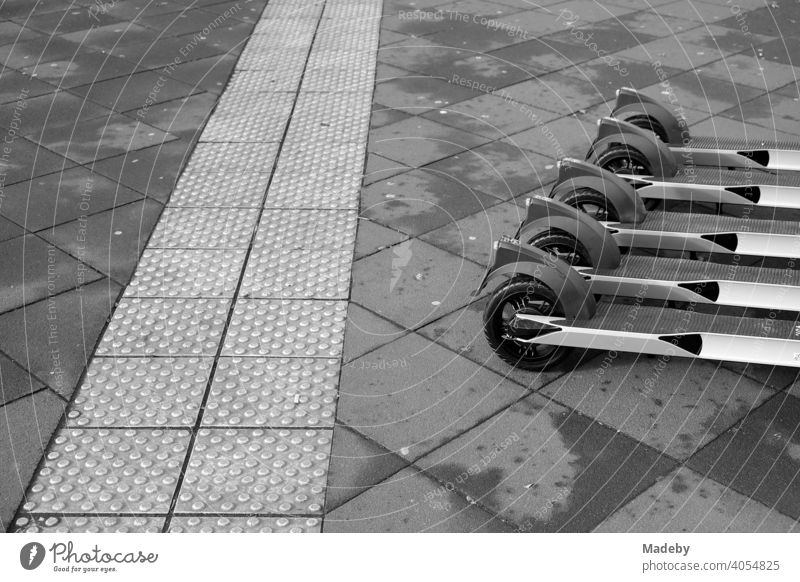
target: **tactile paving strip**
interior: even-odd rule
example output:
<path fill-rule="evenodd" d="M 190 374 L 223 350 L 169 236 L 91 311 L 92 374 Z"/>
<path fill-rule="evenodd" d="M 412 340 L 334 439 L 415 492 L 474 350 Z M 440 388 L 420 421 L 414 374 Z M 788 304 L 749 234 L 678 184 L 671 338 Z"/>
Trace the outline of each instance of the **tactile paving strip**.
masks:
<path fill-rule="evenodd" d="M 55 439 L 23 507 L 23 511 L 33 513 L 167 513 L 185 458 L 190 436 L 188 431 L 152 430 L 68 429 L 61 432 Z"/>
<path fill-rule="evenodd" d="M 261 208 L 271 175 L 267 173 L 230 173 L 188 173 L 184 172 L 169 200 L 168 207 L 242 207 Z"/>
<path fill-rule="evenodd" d="M 321 520 L 316 518 L 258 517 L 187 516 L 174 516 L 169 527 L 169 533 L 319 533 L 321 529 Z"/>
<path fill-rule="evenodd" d="M 84 381 L 68 414 L 67 421 L 68 426 L 81 427 L 127 427 L 131 428 L 177 426 L 187 427 L 195 425 L 208 380 L 213 359 L 191 358 L 95 358 L 88 369 Z"/>
<path fill-rule="evenodd" d="M 263 212 L 253 247 L 259 249 L 281 248 L 286 249 L 352 249 L 355 240 L 358 216 L 355 210 L 318 210 L 268 209 Z"/>
<path fill-rule="evenodd" d="M 309 58 L 307 64 L 308 69 L 324 68 L 334 66 L 344 66 L 351 67 L 355 70 L 362 70 L 366 76 L 373 77 L 376 66 L 374 55 L 374 51 L 364 50 L 344 50 L 334 51 L 332 48 L 327 50 L 313 53 Z"/>
<path fill-rule="evenodd" d="M 272 71 L 255 71 L 247 70 L 234 73 L 227 87 L 225 95 L 240 93 L 251 93 L 250 99 L 270 100 L 274 97 L 270 95 L 262 95 L 256 96 L 251 94 L 262 92 L 284 92 L 289 91 L 295 93 L 303 76 L 302 68 L 296 69 L 280 69 Z"/>
<path fill-rule="evenodd" d="M 258 427 L 333 427 L 340 365 L 338 359 L 258 358 L 225 357 L 219 360 L 209 397 L 202 421 L 205 426 Z"/>
<path fill-rule="evenodd" d="M 284 68 L 290 71 L 302 71 L 308 57 L 309 51 L 309 47 L 291 48 L 284 48 L 280 50 L 275 50 L 271 48 L 261 49 L 254 51 L 245 50 L 236 65 L 236 69 L 240 71 L 272 71 Z"/>
<path fill-rule="evenodd" d="M 154 355 L 179 356 L 214 355 L 217 350 L 228 314 L 230 299 L 138 298 L 124 298 L 117 307 L 96 352 L 97 356 L 149 356 Z"/>
<path fill-rule="evenodd" d="M 369 93 L 336 93 L 324 94 L 312 93 L 302 93 L 298 100 L 286 138 L 288 143 L 305 144 L 310 148 L 325 142 L 346 142 L 365 143 L 369 127 L 370 105 L 371 97 Z"/>
<path fill-rule="evenodd" d="M 146 516 L 134 517 L 87 516 L 45 515 L 34 514 L 29 516 L 21 516 L 15 521 L 14 531 L 18 533 L 158 533 L 162 531 L 165 521 L 165 517 L 150 517 Z"/>
<path fill-rule="evenodd" d="M 261 53 L 289 48 L 304 48 L 309 46 L 313 39 L 317 24 L 317 20 L 295 19 L 283 19 L 268 25 L 260 26 L 255 30 L 246 47 L 248 53 Z"/>
<path fill-rule="evenodd" d="M 253 251 L 247 264 L 239 297 L 252 298 L 275 298 L 348 299 L 349 292 L 352 251 L 264 248 Z"/>
<path fill-rule="evenodd" d="M 175 510 L 181 513 L 213 513 L 282 514 L 295 513 L 310 514 L 321 513 L 324 496 L 325 480 L 330 449 L 330 430 L 201 429 L 198 434 Z"/>
<path fill-rule="evenodd" d="M 324 5 L 324 0 L 318 0 L 314 2 L 305 3 L 301 2 L 281 3 L 279 4 L 272 0 L 266 7 L 262 15 L 262 19 L 259 24 L 269 25 L 273 20 L 280 20 L 291 18 L 317 18 L 321 15 Z"/>
<path fill-rule="evenodd" d="M 144 251 L 132 280 L 125 292 L 125 297 L 172 297 L 199 298 L 232 297 L 245 261 L 246 250 L 224 249 L 220 250 L 204 249 L 152 249 Z"/>
<path fill-rule="evenodd" d="M 302 357 L 337 357 L 341 354 L 347 307 L 346 301 L 289 300 L 270 300 L 242 299 L 237 302 L 224 344 L 223 355 L 247 356 Z"/>
<path fill-rule="evenodd" d="M 282 139 L 291 111 L 294 95 L 287 93 L 279 93 L 280 99 L 271 97 L 254 100 L 252 95 L 245 93 L 237 93 L 230 97 L 225 106 L 212 116 L 200 137 L 200 142 L 277 142 Z"/>
<path fill-rule="evenodd" d="M 188 164 L 184 170 L 183 174 L 224 172 L 272 173 L 280 143 L 275 142 L 261 143 L 242 143 L 209 142 L 198 144 L 194 149 Z"/>
<path fill-rule="evenodd" d="M 374 80 L 361 70 L 357 70 L 344 66 L 334 66 L 323 68 L 318 68 L 306 71 L 303 82 L 303 91 L 310 92 L 318 91 L 327 93 L 334 92 L 372 92 Z"/>
<path fill-rule="evenodd" d="M 148 244 L 148 248 L 221 249 L 248 248 L 258 215 L 259 209 L 225 208 L 166 208 L 163 213 Z"/>

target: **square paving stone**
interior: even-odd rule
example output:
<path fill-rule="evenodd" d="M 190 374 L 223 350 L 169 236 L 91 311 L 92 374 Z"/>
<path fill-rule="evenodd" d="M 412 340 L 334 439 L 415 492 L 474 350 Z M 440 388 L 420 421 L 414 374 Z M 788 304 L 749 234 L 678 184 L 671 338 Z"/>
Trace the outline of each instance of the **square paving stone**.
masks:
<path fill-rule="evenodd" d="M 614 358 L 606 352 L 591 363 L 544 387 L 543 393 L 560 402 L 679 460 L 685 460 L 739 421 L 772 395 L 773 391 L 723 368 L 716 363 L 675 358 L 671 360 L 627 355 Z"/>
<path fill-rule="evenodd" d="M 0 352 L 0 406 L 4 406 L 13 401 L 42 389 L 45 386 L 40 382 L 27 371 L 19 366 L 6 356 Z"/>
<path fill-rule="evenodd" d="M 175 516 L 171 519 L 169 533 L 320 533 L 322 521 L 318 518 L 256 517 L 190 516 Z"/>
<path fill-rule="evenodd" d="M 228 49 L 214 46 L 210 43 L 199 42 L 193 34 L 177 37 L 161 38 L 155 43 L 148 41 L 111 50 L 111 54 L 136 64 L 145 69 L 156 69 L 169 66 L 179 62 L 190 60 L 201 59 L 214 56 L 223 56 L 228 54 Z"/>
<path fill-rule="evenodd" d="M 74 56 L 71 52 L 63 55 L 58 59 L 43 63 L 34 63 L 22 69 L 25 73 L 64 89 L 69 89 L 96 82 L 103 82 L 109 79 L 118 78 L 125 78 L 131 75 L 139 68 L 136 63 L 132 63 L 108 54 L 97 52 L 83 52 Z"/>
<path fill-rule="evenodd" d="M 533 116 L 527 106 L 511 98 L 506 98 L 501 94 L 487 94 L 424 113 L 424 117 L 452 127 L 494 139 L 505 137 L 510 133 L 515 133 L 534 126 L 539 122 L 557 118 L 559 114 L 553 113 L 549 115 L 538 109 Z"/>
<path fill-rule="evenodd" d="M 197 298 L 232 297 L 236 289 L 241 272 L 244 267 L 246 250 L 237 250 L 147 249 L 142 255 L 133 278 L 125 291 L 127 297 L 174 297 Z"/>
<path fill-rule="evenodd" d="M 65 127 L 49 131 L 43 136 L 36 138 L 40 144 L 70 159 L 82 164 L 159 144 L 177 139 L 177 137 L 123 115 L 116 114 L 111 116 L 93 119 L 74 127 Z"/>
<path fill-rule="evenodd" d="M 38 3 L 32 4 L 26 0 L 6 0 L 3 6 L 4 10 L 4 18 L 24 20 L 34 14 L 41 14 L 56 11 L 60 12 L 74 7 L 75 3 L 74 0 L 56 0 L 46 3 Z"/>
<path fill-rule="evenodd" d="M 0 242 L 12 239 L 26 234 L 26 231 L 20 226 L 0 216 Z"/>
<path fill-rule="evenodd" d="M 465 152 L 460 153 L 425 167 L 429 171 L 439 173 L 453 180 L 463 182 L 480 191 L 505 200 L 539 189 L 545 184 L 552 182 L 556 178 L 557 169 L 550 158 L 516 147 L 504 141 L 497 141 Z"/>
<path fill-rule="evenodd" d="M 150 105 L 188 96 L 198 92 L 194 87 L 164 75 L 157 71 L 144 71 L 131 75 L 89 84 L 72 88 L 71 92 L 118 111 L 141 110 Z"/>
<path fill-rule="evenodd" d="M 616 92 L 621 86 L 632 87 L 646 87 L 656 83 L 660 83 L 665 79 L 683 73 L 680 69 L 662 66 L 659 73 L 651 64 L 631 60 L 623 61 L 618 60 L 613 55 L 606 59 L 597 59 L 583 63 L 562 71 L 561 74 L 591 81 L 599 93 L 606 99 L 610 100 L 615 99 Z"/>
<path fill-rule="evenodd" d="M 58 89 L 54 86 L 14 70 L 6 67 L 0 74 L 0 103 L 8 103 L 18 101 L 22 95 L 27 99 L 31 99 L 38 96 L 54 92 Z"/>
<path fill-rule="evenodd" d="M 614 56 L 624 62 L 635 60 L 652 64 L 660 63 L 662 65 L 685 70 L 689 70 L 706 65 L 711 62 L 721 59 L 724 55 L 717 50 L 703 46 L 677 40 L 673 37 L 665 37 L 615 53 Z"/>
<path fill-rule="evenodd" d="M 0 256 L 3 266 L 3 271 L 0 280 L 3 290 L 0 300 L 0 313 L 5 312 L 79 286 L 101 278 L 100 274 L 77 261 L 54 246 L 33 235 L 27 235 L 0 243 Z"/>
<path fill-rule="evenodd" d="M 207 91 L 218 95 L 223 91 L 236 62 L 236 55 L 220 55 L 181 63 L 176 66 L 172 72 L 173 77 L 193 87 L 199 91 Z"/>
<path fill-rule="evenodd" d="M 85 100 L 66 91 L 57 92 L 26 99 L 24 110 L 16 112 L 22 116 L 21 132 L 33 140 L 41 142 L 41 138 L 56 130 L 67 128 L 71 130 L 83 123 L 96 118 L 107 117 L 112 114 L 111 110 Z M 0 108 L 0 117 L 5 126 L 9 126 L 15 114 L 16 103 L 10 103 Z"/>
<path fill-rule="evenodd" d="M 604 4 L 587 3 L 582 0 L 571 0 L 571 1 L 559 4 L 549 10 L 557 11 L 564 21 L 571 22 L 576 20 L 580 23 L 596 23 L 610 19 L 613 21 L 613 17 L 620 17 L 628 13 L 634 12 L 639 6 L 635 7 L 627 6 L 623 4 L 616 5 Z"/>
<path fill-rule="evenodd" d="M 227 249 L 246 249 L 250 244 L 259 209 L 248 208 L 167 208 L 157 226 L 149 243 L 152 248 Z"/>
<path fill-rule="evenodd" d="M 718 136 L 726 138 L 756 140 L 760 139 L 773 140 L 782 140 L 796 143 L 799 132 L 789 124 L 782 124 L 782 129 L 794 132 L 792 133 L 767 129 L 758 125 L 754 125 L 727 117 L 719 116 L 713 116 L 691 127 L 692 136 Z"/>
<path fill-rule="evenodd" d="M 502 59 L 520 67 L 534 76 L 566 68 L 581 62 L 594 59 L 597 55 L 586 50 L 584 46 L 576 42 L 569 42 L 549 37 L 544 37 L 531 40 L 492 52 L 490 56 Z"/>
<path fill-rule="evenodd" d="M 27 66 L 61 60 L 66 55 L 72 56 L 84 52 L 95 52 L 87 49 L 82 49 L 78 43 L 67 41 L 58 37 L 41 36 L 33 39 L 0 46 L 0 60 L 6 67 L 21 69 Z"/>
<path fill-rule="evenodd" d="M 214 356 L 221 341 L 231 299 L 142 298 L 124 298 L 117 306 L 110 322 L 96 351 L 97 356 Z"/>
<path fill-rule="evenodd" d="M 42 35 L 41 33 L 22 26 L 9 20 L 0 21 L 0 45 L 13 44 L 19 42 L 36 38 Z"/>
<path fill-rule="evenodd" d="M 366 492 L 326 515 L 324 525 L 324 533 L 345 532 L 398 532 L 410 533 L 433 532 L 474 532 L 489 533 L 510 532 L 514 529 L 483 509 L 471 504 L 463 498 L 455 496 L 443 502 L 432 494 L 442 486 L 416 469 L 407 468 L 385 482 L 371 488 Z M 429 501 L 424 501 L 426 495 L 431 497 Z"/>
<path fill-rule="evenodd" d="M 472 55 L 472 51 L 444 46 L 439 43 L 423 38 L 410 38 L 408 40 L 381 47 L 378 52 L 377 57 L 378 62 L 410 71 L 444 79 L 449 79 L 452 61 Z"/>
<path fill-rule="evenodd" d="M 688 30 L 700 27 L 701 23 L 685 18 L 680 18 L 661 14 L 656 10 L 643 10 L 619 16 L 618 21 L 626 27 L 635 33 L 643 32 L 656 37 L 671 37 Z M 625 0 L 626 5 L 633 4 L 637 7 L 641 7 L 637 0 Z M 667 0 L 667 2 L 658 2 L 664 4 L 673 0 Z M 624 4 L 618 0 L 616 4 Z M 651 6 L 656 6 L 651 0 Z"/>
<path fill-rule="evenodd" d="M 383 157 L 376 154 L 368 154 L 362 182 L 363 185 L 368 185 L 379 180 L 393 176 L 411 169 L 406 165 Z"/>
<path fill-rule="evenodd" d="M 756 54 L 768 62 L 796 66 L 800 63 L 800 39 L 793 37 L 784 37 L 772 40 L 767 43 L 759 45 L 756 49 Z M 751 51 L 745 54 L 753 54 Z"/>
<path fill-rule="evenodd" d="M 446 490 L 455 489 L 528 532 L 588 532 L 609 515 L 638 495 L 675 467 L 674 463 L 626 437 L 537 395 L 532 395 L 455 439 L 417 463 L 444 483 Z"/>
<path fill-rule="evenodd" d="M 101 26 L 96 26 L 91 29 L 60 35 L 64 39 L 80 43 L 85 46 L 89 46 L 105 53 L 114 48 L 120 48 L 146 41 L 155 42 L 160 35 L 160 31 L 149 28 L 130 22 L 123 22 L 116 24 L 108 24 Z"/>
<path fill-rule="evenodd" d="M 555 41 L 578 46 L 580 51 L 575 58 L 576 62 L 581 62 L 643 44 L 658 38 L 644 31 L 632 29 L 612 18 L 597 22 L 583 22 L 581 18 L 573 20 L 568 17 L 559 20 L 561 31 L 545 38 L 549 41 Z M 560 16 L 564 12 L 558 12 Z"/>
<path fill-rule="evenodd" d="M 759 47 L 757 52 L 761 52 L 760 46 L 774 39 L 768 36 L 748 34 L 739 29 L 733 29 L 715 25 L 697 27 L 675 35 L 675 38 L 683 42 L 701 46 L 716 50 L 722 54 L 729 55 L 734 55 L 743 51 L 745 55 L 753 55 L 755 47 Z"/>
<path fill-rule="evenodd" d="M 702 75 L 708 76 L 739 85 L 744 85 L 764 91 L 769 91 L 786 85 L 797 80 L 800 69 L 791 65 L 757 58 L 750 54 L 744 53 L 728 57 L 723 61 L 717 62 L 702 68 Z"/>
<path fill-rule="evenodd" d="M 755 99 L 738 104 L 728 110 L 722 112 L 721 115 L 752 124 L 757 124 L 770 130 L 777 131 L 785 130 L 792 127 L 797 127 L 800 122 L 800 100 L 796 97 L 785 96 L 774 91 Z"/>
<path fill-rule="evenodd" d="M 765 506 L 710 479 L 706 479 L 688 468 L 682 467 L 664 478 L 598 526 L 594 531 L 599 532 L 676 533 L 710 533 L 731 532 L 748 533 L 763 532 L 786 533 L 800 530 L 800 523 Z"/>
<path fill-rule="evenodd" d="M 75 167 L 62 172 L 41 176 L 30 181 L 18 183 L 7 188 L 0 212 L 6 217 L 29 230 L 34 232 L 106 210 L 113 207 L 141 199 L 140 195 L 132 190 L 83 167 Z"/>
<path fill-rule="evenodd" d="M 408 236 L 395 230 L 387 228 L 375 222 L 364 217 L 360 217 L 358 224 L 358 235 L 355 248 L 354 257 L 354 261 L 375 253 L 397 243 L 407 240 Z"/>
<path fill-rule="evenodd" d="M 346 317 L 347 301 L 252 299 L 239 299 L 236 304 L 225 339 L 223 355 L 243 356 L 298 357 L 317 357 L 332 358 L 340 356 L 343 342 L 344 322 Z"/>
<path fill-rule="evenodd" d="M 334 430 L 325 501 L 325 512 L 328 516 L 331 512 L 356 496 L 364 493 L 404 468 L 408 464 L 402 458 L 382 448 L 351 429 L 342 425 L 335 425 Z"/>
<path fill-rule="evenodd" d="M 532 390 L 537 389 L 579 366 L 581 358 L 590 359 L 595 353 L 577 350 L 563 362 L 548 372 L 534 372 L 512 367 L 498 357 L 489 346 L 483 333 L 483 314 L 487 299 L 480 299 L 419 330 L 419 334 L 486 368 L 495 372 L 504 378 Z"/>
<path fill-rule="evenodd" d="M 68 413 L 67 426 L 73 427 L 132 428 L 191 427 L 195 425 L 209 378 L 212 362 L 211 358 L 108 358 L 98 357 L 93 359 Z"/>
<path fill-rule="evenodd" d="M 571 157 L 583 159 L 597 135 L 597 122 L 590 122 L 578 116 L 567 116 L 554 121 L 541 124 L 536 127 L 510 136 L 502 141 L 514 147 L 532 151 L 556 161 L 564 157 Z M 547 166 L 551 164 L 545 164 L 544 171 L 556 170 Z M 536 183 L 532 181 L 532 186 L 537 187 Z"/>
<path fill-rule="evenodd" d="M 542 109 L 564 115 L 586 108 L 606 100 L 603 95 L 594 84 L 589 81 L 568 76 L 558 73 L 554 73 L 504 88 L 500 94 L 502 97 L 533 106 L 532 113 L 536 114 L 536 119 L 542 121 L 548 118 L 549 113 L 541 115 L 537 112 Z"/>
<path fill-rule="evenodd" d="M 507 30 L 495 25 L 491 26 L 484 25 L 479 22 L 474 22 L 467 14 L 466 23 L 463 15 L 459 15 L 455 18 L 449 19 L 445 27 L 430 34 L 427 34 L 425 38 L 441 44 L 483 53 L 506 47 L 526 40 L 524 35 L 508 34 Z"/>
<path fill-rule="evenodd" d="M 174 186 L 181 169 L 189 158 L 190 151 L 193 144 L 187 140 L 176 140 L 169 142 L 134 151 L 127 152 L 123 155 L 110 158 L 95 162 L 91 165 L 92 169 L 109 177 L 141 193 L 149 198 L 153 198 L 162 202 L 166 202 Z"/>
<path fill-rule="evenodd" d="M 0 415 L 0 434 L 4 435 L 0 442 L 0 462 L 4 468 L 0 475 L 0 529 L 4 532 L 10 529 L 15 512 L 24 498 L 25 491 L 47 446 L 52 435 L 64 413 L 66 405 L 63 400 L 47 389 L 4 406 Z"/>
<path fill-rule="evenodd" d="M 17 137 L 12 143 L 4 143 L 1 151 L 0 162 L 0 173 L 5 172 L 5 186 L 75 166 L 75 162 L 67 159 L 21 137 Z"/>
<path fill-rule="evenodd" d="M 330 447 L 331 430 L 203 429 L 199 431 L 179 495 L 175 512 L 206 514 L 244 513 L 252 515 L 265 514 L 321 514 Z"/>
<path fill-rule="evenodd" d="M 407 114 L 398 110 L 383 106 L 377 103 L 374 103 L 370 119 L 370 128 L 372 129 L 377 128 L 410 118 L 411 117 Z"/>
<path fill-rule="evenodd" d="M 343 355 L 342 359 L 345 364 L 384 344 L 394 341 L 407 332 L 388 320 L 384 319 L 354 303 L 350 303 L 348 307 L 344 339 Z"/>
<path fill-rule="evenodd" d="M 156 202 L 147 200 L 136 202 L 89 216 L 86 220 L 80 219 L 40 232 L 40 236 L 101 272 L 124 284 L 130 279 L 145 244 L 162 210 L 162 206 Z"/>
<path fill-rule="evenodd" d="M 131 117 L 136 118 L 152 126 L 187 139 L 195 139 L 200 133 L 217 101 L 217 96 L 211 93 L 203 93 L 152 105 L 143 115 L 139 116 L 138 112 L 143 110 L 136 110 L 126 113 Z"/>
<path fill-rule="evenodd" d="M 92 354 L 93 350 L 110 315 L 120 287 L 106 278 L 82 287 L 24 307 L 0 316 L 0 329 L 5 330 L 0 339 L 0 349 L 66 399 L 70 398 Z"/>
<path fill-rule="evenodd" d="M 659 6 L 658 13 L 671 16 L 696 19 L 697 21 L 707 25 L 718 23 L 729 18 L 732 13 L 731 6 L 725 2 L 721 2 L 697 0 L 687 3 L 675 2 Z"/>
<path fill-rule="evenodd" d="M 780 37 L 781 41 L 792 38 L 800 15 L 797 10 L 797 6 L 790 3 L 772 3 L 765 5 L 759 2 L 757 9 L 747 11 L 744 15 L 744 23 L 750 33 L 776 37 Z M 729 13 L 716 21 L 717 25 L 736 30 L 742 30 L 743 24 L 742 20 L 743 16 Z"/>
<path fill-rule="evenodd" d="M 339 359 L 303 358 L 258 358 L 226 357 L 219 360 L 203 417 L 203 426 L 235 427 L 316 428 L 331 428 L 334 424 L 340 365 Z"/>
<path fill-rule="evenodd" d="M 453 104 L 475 96 L 476 92 L 464 87 L 451 83 L 448 78 L 434 77 L 423 75 L 409 75 L 386 80 L 377 84 L 374 96 L 375 102 L 386 106 L 391 109 L 416 115 L 441 108 L 445 108 Z"/>
<path fill-rule="evenodd" d="M 472 426 L 510 405 L 524 394 L 523 388 L 415 334 L 410 334 L 365 355 L 343 367 L 340 382 L 340 395 L 337 416 L 339 420 L 393 452 L 409 460 L 416 459 L 447 442 Z"/>
<path fill-rule="evenodd" d="M 414 236 L 430 231 L 475 213 L 482 212 L 498 203 L 498 199 L 473 189 L 466 183 L 447 179 L 438 173 L 421 170 L 415 170 L 375 182 L 362 190 L 362 215 L 369 219 L 391 228 Z"/>
<path fill-rule="evenodd" d="M 800 412 L 800 400 L 788 394 L 779 394 L 752 412 L 738 425 L 732 428 L 688 461 L 692 469 L 795 519 L 800 519 L 800 438 L 797 429 L 797 419 Z"/>
<path fill-rule="evenodd" d="M 61 431 L 49 451 L 44 465 L 35 479 L 22 510 L 35 513 L 166 513 L 169 508 L 186 454 L 190 436 L 188 431 L 149 430 L 70 429 Z"/>
<path fill-rule="evenodd" d="M 109 24 L 121 24 L 122 21 L 101 11 L 86 9 L 82 6 L 73 5 L 72 10 L 53 12 L 33 15 L 24 22 L 26 26 L 52 36 L 78 31 L 87 30 L 97 26 Z"/>
<path fill-rule="evenodd" d="M 351 300 L 408 329 L 415 329 L 461 307 L 472 300 L 471 293 L 476 289 L 482 274 L 482 269 L 477 265 L 458 256 L 445 252 L 417 239 L 413 239 L 359 260 L 353 266 Z"/>

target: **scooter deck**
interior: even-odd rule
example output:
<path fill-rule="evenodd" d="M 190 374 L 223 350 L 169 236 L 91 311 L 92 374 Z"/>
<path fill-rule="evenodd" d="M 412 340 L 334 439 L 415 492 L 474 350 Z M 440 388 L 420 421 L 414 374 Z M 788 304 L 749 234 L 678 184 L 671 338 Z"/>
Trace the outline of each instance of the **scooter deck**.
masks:
<path fill-rule="evenodd" d="M 797 320 L 778 320 L 767 317 L 749 318 L 701 313 L 638 305 L 628 305 L 617 303 L 601 303 L 592 319 L 567 320 L 551 317 L 521 314 L 516 317 L 545 327 L 540 334 L 526 341 L 533 343 L 618 351 L 667 356 L 673 356 L 800 367 L 800 328 Z"/>
<path fill-rule="evenodd" d="M 638 231 L 656 231 L 674 233 L 694 233 L 699 234 L 722 233 L 753 233 L 773 235 L 800 235 L 800 224 L 793 221 L 783 221 L 760 219 L 744 219 L 736 217 L 694 213 L 687 213 L 660 211 L 650 211 L 641 223 L 604 223 L 611 228 L 621 228 Z"/>
<path fill-rule="evenodd" d="M 742 151 L 765 150 L 781 150 L 791 152 L 800 152 L 800 142 L 785 140 L 775 140 L 763 138 L 746 139 L 720 136 L 710 136 L 692 136 L 686 146 L 691 149 Z"/>
<path fill-rule="evenodd" d="M 777 186 L 791 188 L 800 188 L 800 173 L 787 171 L 779 172 L 768 172 L 756 169 L 748 173 L 744 171 L 736 171 L 706 167 L 696 167 L 691 169 L 680 168 L 675 176 L 668 179 L 659 179 L 660 182 L 680 184 L 695 184 L 712 186 L 731 187 L 764 186 Z"/>

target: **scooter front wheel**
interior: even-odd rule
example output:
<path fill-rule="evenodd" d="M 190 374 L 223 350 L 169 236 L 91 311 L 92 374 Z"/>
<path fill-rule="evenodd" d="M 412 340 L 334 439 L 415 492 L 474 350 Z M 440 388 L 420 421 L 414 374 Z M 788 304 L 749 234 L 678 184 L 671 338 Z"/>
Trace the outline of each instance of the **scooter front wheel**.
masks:
<path fill-rule="evenodd" d="M 619 222 L 619 215 L 616 209 L 602 193 L 590 188 L 583 187 L 575 189 L 574 191 L 559 198 L 559 200 L 567 205 L 578 209 L 588 214 L 599 221 Z"/>
<path fill-rule="evenodd" d="M 539 371 L 559 363 L 571 352 L 572 348 L 520 341 L 545 333 L 547 326 L 516 318 L 516 314 L 524 314 L 563 317 L 564 312 L 555 293 L 535 279 L 529 278 L 514 278 L 499 288 L 491 297 L 484 312 L 484 332 L 490 346 L 501 359 L 513 366 L 528 370 Z"/>
<path fill-rule="evenodd" d="M 580 266 L 589 267 L 593 266 L 591 256 L 583 244 L 572 236 L 562 231 L 549 230 L 541 233 L 531 238 L 526 243 L 550 254 L 572 266 Z"/>
<path fill-rule="evenodd" d="M 645 155 L 636 149 L 625 145 L 617 145 L 610 148 L 602 154 L 593 162 L 597 166 L 616 174 L 653 176 L 652 165 Z M 644 205 L 646 210 L 654 210 L 661 205 L 661 200 L 655 199 L 644 199 Z"/>
<path fill-rule="evenodd" d="M 656 119 L 650 115 L 642 114 L 636 114 L 626 118 L 624 117 L 621 119 L 640 128 L 653 132 L 659 140 L 665 143 L 669 143 L 669 138 L 663 125 Z"/>

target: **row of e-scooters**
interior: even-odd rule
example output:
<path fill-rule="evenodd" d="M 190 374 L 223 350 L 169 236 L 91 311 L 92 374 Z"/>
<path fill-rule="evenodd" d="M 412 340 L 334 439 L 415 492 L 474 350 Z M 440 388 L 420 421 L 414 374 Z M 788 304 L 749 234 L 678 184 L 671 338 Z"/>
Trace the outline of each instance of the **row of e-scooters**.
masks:
<path fill-rule="evenodd" d="M 800 366 L 800 229 L 800 143 L 690 136 L 685 120 L 676 117 L 663 105 L 631 89 L 621 89 L 612 115 L 600 120 L 598 135 L 584 161 L 563 158 L 551 194 L 528 199 L 527 213 L 514 237 L 500 239 L 478 293 L 491 281 L 500 284 L 489 298 L 484 314 L 484 332 L 491 347 L 508 364 L 537 371 L 560 362 L 575 348 L 791 366 Z"/>

